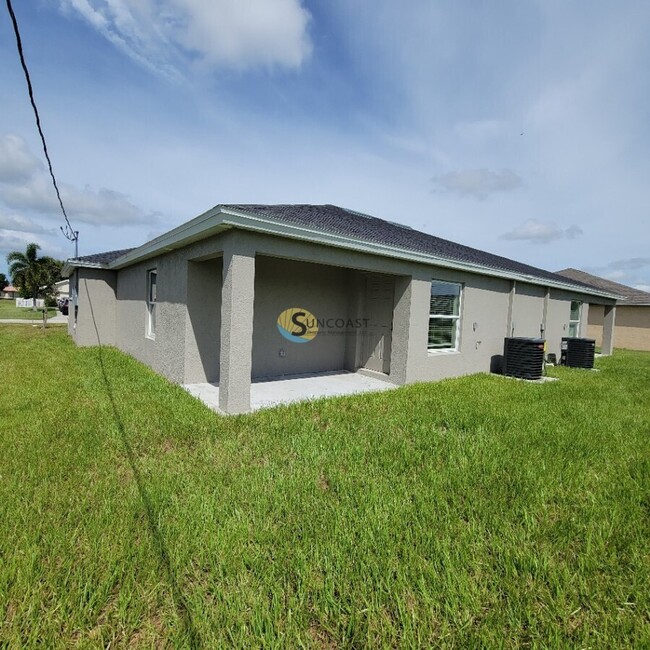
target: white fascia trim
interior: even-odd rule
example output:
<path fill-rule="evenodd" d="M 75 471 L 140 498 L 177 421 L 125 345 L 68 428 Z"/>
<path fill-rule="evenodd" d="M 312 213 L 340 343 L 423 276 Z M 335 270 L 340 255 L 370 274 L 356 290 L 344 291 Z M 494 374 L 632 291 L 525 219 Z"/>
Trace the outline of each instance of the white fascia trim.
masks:
<path fill-rule="evenodd" d="M 220 217 L 222 210 L 217 206 L 193 219 L 135 249 L 127 254 L 116 259 L 107 266 L 111 269 L 119 269 L 132 264 L 142 259 L 146 259 L 162 253 L 168 252 L 188 243 L 218 232 L 224 222 Z"/>
<path fill-rule="evenodd" d="M 77 268 L 104 269 L 109 268 L 106 264 L 77 261 L 74 259 L 70 259 L 65 262 L 63 267 L 61 271 L 61 275 L 65 278 L 68 278 L 73 271 Z"/>
<path fill-rule="evenodd" d="M 598 296 L 611 299 L 617 299 L 615 295 L 595 289 L 583 288 L 567 283 L 539 278 L 529 275 L 504 271 L 466 262 L 462 262 L 428 254 L 349 238 L 344 236 L 279 222 L 241 211 L 216 206 L 210 210 L 115 260 L 106 266 L 98 266 L 98 268 L 119 269 L 139 261 L 171 250 L 231 227 L 257 232 L 370 254 L 460 270 L 482 275 L 520 281 L 532 284 L 563 289 L 571 292 Z"/>

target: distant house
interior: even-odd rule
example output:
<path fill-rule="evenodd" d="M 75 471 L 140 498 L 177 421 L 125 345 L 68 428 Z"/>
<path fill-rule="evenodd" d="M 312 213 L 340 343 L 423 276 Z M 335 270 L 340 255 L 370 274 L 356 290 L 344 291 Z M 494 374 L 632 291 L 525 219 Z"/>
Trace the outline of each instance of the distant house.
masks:
<path fill-rule="evenodd" d="M 69 297 L 69 279 L 65 279 L 54 283 L 55 294 L 57 298 L 65 298 Z"/>
<path fill-rule="evenodd" d="M 18 296 L 18 289 L 11 285 L 7 285 L 3 290 L 0 290 L 0 299 L 9 299 L 7 300 L 13 299 Z"/>
<path fill-rule="evenodd" d="M 636 350 L 643 350 L 650 351 L 650 293 L 609 280 L 573 268 L 569 268 L 558 272 L 559 275 L 588 284 L 594 287 L 621 296 L 617 303 L 614 333 L 615 347 Z M 601 345 L 603 334 L 604 311 L 602 305 L 590 305 L 588 321 L 587 336 L 596 339 L 597 345 Z"/>
<path fill-rule="evenodd" d="M 449 241 L 394 223 L 331 205 L 221 205 L 137 248 L 68 259 L 62 273 L 70 279 L 72 306 L 68 331 L 78 345 L 113 344 L 177 383 L 219 382 L 219 409 L 230 414 L 249 411 L 252 380 L 308 373 L 347 371 L 371 375 L 397 385 L 489 371 L 496 357 L 503 353 L 505 336 L 546 338 L 548 351 L 560 356 L 561 337 L 584 334 L 590 304 L 603 306 L 605 314 L 605 354 L 615 311 L 615 297 L 610 292 L 521 263 Z"/>

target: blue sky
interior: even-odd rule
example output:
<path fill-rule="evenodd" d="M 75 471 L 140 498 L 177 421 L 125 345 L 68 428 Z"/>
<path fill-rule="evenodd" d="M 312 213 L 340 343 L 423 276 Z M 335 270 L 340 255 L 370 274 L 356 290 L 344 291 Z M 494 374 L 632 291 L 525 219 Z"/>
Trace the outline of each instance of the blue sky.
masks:
<path fill-rule="evenodd" d="M 417 0 L 157 0 L 37 0 L 14 3 L 52 160 L 71 221 L 80 232 L 80 254 L 138 245 L 219 203 L 333 203 L 396 221 L 437 235 L 552 270 L 572 266 L 650 290 L 650 74 L 650 3 L 644 0 L 576 2 L 555 0 L 486 2 Z M 0 271 L 7 252 L 36 240 L 46 253 L 65 259 L 74 251 L 58 230 L 62 222 L 47 175 L 6 10 L 0 16 L 0 93 L 3 98 L 0 132 Z"/>

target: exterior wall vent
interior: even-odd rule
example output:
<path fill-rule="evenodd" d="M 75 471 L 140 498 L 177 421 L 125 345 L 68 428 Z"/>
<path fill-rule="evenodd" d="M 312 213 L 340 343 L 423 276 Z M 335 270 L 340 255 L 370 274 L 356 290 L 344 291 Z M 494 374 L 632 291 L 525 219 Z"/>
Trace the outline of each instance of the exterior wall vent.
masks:
<path fill-rule="evenodd" d="M 586 338 L 577 338 L 563 337 L 561 344 L 561 364 L 571 367 L 577 368 L 592 369 L 594 366 L 595 350 L 595 340 Z"/>
<path fill-rule="evenodd" d="M 541 379 L 543 372 L 545 339 L 513 337 L 504 339 L 503 374 L 509 376 L 531 380 Z"/>

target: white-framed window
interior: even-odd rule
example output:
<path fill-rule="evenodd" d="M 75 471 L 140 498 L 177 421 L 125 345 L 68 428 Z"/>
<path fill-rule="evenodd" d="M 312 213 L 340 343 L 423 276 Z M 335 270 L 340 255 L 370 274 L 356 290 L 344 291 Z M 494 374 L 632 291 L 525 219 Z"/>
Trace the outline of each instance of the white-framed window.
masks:
<path fill-rule="evenodd" d="M 157 269 L 151 269 L 147 271 L 147 313 L 146 336 L 153 339 L 155 338 L 156 322 L 157 283 Z"/>
<path fill-rule="evenodd" d="M 433 280 L 431 284 L 431 290 L 429 320 L 428 345 L 428 351 L 449 350 L 458 350 L 460 317 L 462 290 L 462 284 Z"/>
<path fill-rule="evenodd" d="M 578 301 L 571 301 L 568 336 L 575 338 L 580 336 L 580 329 L 582 306 L 582 302 Z"/>

